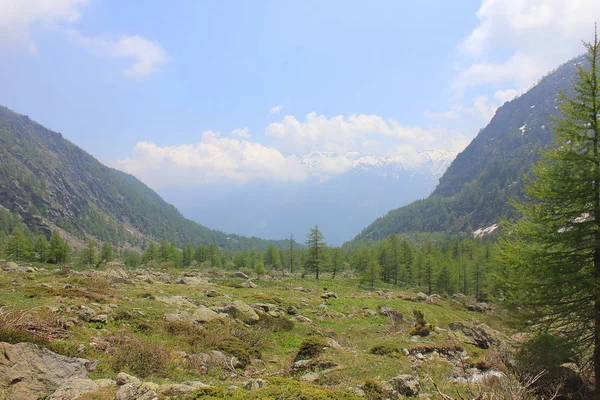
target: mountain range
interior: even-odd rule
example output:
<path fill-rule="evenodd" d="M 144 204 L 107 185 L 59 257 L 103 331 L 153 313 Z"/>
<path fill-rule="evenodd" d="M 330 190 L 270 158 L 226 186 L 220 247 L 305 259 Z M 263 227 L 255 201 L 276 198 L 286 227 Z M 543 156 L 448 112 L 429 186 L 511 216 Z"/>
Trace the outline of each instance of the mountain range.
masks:
<path fill-rule="evenodd" d="M 75 242 L 91 237 L 124 246 L 140 247 L 145 242 L 166 239 L 180 246 L 190 241 L 194 244 L 215 242 L 224 249 L 241 250 L 256 247 L 260 249 L 274 243 L 281 247 L 286 245 L 285 241 L 270 242 L 261 239 L 232 235 L 205 227 L 184 217 L 178 210 L 133 176 L 103 165 L 89 154 L 54 132 L 33 121 L 27 116 L 16 113 L 0 105 L 0 208 L 20 216 L 31 231 L 45 233 L 48 237 L 51 230 L 58 229 Z"/>
<path fill-rule="evenodd" d="M 165 199 L 174 204 L 187 216 L 203 224 L 220 230 L 272 239 L 288 237 L 292 234 L 301 243 L 312 226 L 319 224 L 328 244 L 340 245 L 369 223 L 390 210 L 431 194 L 443 172 L 457 154 L 445 151 L 423 152 L 418 154 L 419 160 L 408 166 L 399 158 L 368 155 L 355 152 L 342 154 L 314 151 L 299 159 L 311 177 L 307 181 L 290 183 L 261 181 L 238 184 L 214 184 L 191 187 L 170 188 L 158 191 Z M 340 155 L 353 163 L 344 174 L 330 177 L 321 176 L 317 172 L 321 163 L 333 163 Z"/>
<path fill-rule="evenodd" d="M 454 160 L 443 175 L 433 193 L 427 198 L 393 210 L 364 228 L 354 240 L 379 240 L 393 233 L 438 232 L 466 235 L 481 235 L 496 232 L 500 219 L 516 217 L 515 212 L 509 202 L 510 198 L 521 199 L 524 185 L 524 178 L 529 172 L 533 163 L 540 157 L 542 150 L 552 143 L 554 136 L 552 132 L 553 118 L 558 115 L 558 92 L 563 91 L 570 92 L 578 65 L 587 61 L 581 56 L 564 64 L 543 78 L 527 92 L 498 108 L 491 121 Z"/>

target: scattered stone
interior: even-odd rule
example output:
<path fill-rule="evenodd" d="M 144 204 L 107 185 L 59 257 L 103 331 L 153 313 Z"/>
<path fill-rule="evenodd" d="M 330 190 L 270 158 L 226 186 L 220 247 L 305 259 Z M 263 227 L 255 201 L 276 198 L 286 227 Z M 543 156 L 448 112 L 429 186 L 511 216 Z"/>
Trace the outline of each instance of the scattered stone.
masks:
<path fill-rule="evenodd" d="M 333 298 L 337 299 L 338 297 L 338 296 L 335 292 L 331 291 L 325 291 L 320 297 L 325 300 Z"/>
<path fill-rule="evenodd" d="M 218 314 L 212 310 L 200 304 L 197 309 L 192 313 L 191 318 L 194 322 L 203 323 L 209 322 L 216 319 L 221 319 L 222 317 Z"/>
<path fill-rule="evenodd" d="M 392 322 L 392 323 L 397 324 L 405 320 L 402 314 L 397 310 L 391 307 L 383 305 L 379 307 L 379 313 L 388 317 Z"/>
<path fill-rule="evenodd" d="M 235 278 L 238 278 L 248 280 L 249 278 L 250 277 L 246 274 L 240 271 L 238 271 L 233 274 L 234 279 Z"/>
<path fill-rule="evenodd" d="M 39 286 L 42 288 L 44 288 L 48 289 L 52 288 L 52 285 L 51 285 L 47 283 L 43 283 Z"/>
<path fill-rule="evenodd" d="M 81 305 L 77 313 L 80 319 L 81 319 L 86 322 L 90 322 L 95 316 L 96 315 L 95 311 L 88 307 L 84 305 Z"/>
<path fill-rule="evenodd" d="M 417 293 L 413 299 L 414 301 L 421 302 L 426 302 L 429 300 L 429 296 L 424 293 L 420 292 L 418 293 Z"/>
<path fill-rule="evenodd" d="M 292 315 L 296 315 L 298 314 L 298 310 L 296 306 L 291 305 L 286 308 L 286 310 L 287 314 Z"/>
<path fill-rule="evenodd" d="M 302 315 L 296 315 L 295 318 L 296 321 L 301 323 L 312 324 L 313 322 L 311 319 Z"/>
<path fill-rule="evenodd" d="M 141 382 L 139 379 L 133 376 L 126 373 L 120 372 L 117 376 L 115 381 L 117 385 L 121 386 L 126 384 L 135 383 L 140 384 Z"/>
<path fill-rule="evenodd" d="M 450 323 L 448 326 L 451 331 L 461 333 L 468 340 L 465 342 L 473 344 L 483 349 L 487 349 L 494 345 L 500 344 L 499 333 L 485 324 L 473 325 L 458 321 Z"/>
<path fill-rule="evenodd" d="M 415 396 L 419 394 L 420 384 L 418 378 L 411 375 L 400 375 L 391 379 L 386 383 L 385 388 L 403 396 Z"/>
<path fill-rule="evenodd" d="M 266 381 L 260 378 L 255 378 L 257 379 L 250 379 L 246 381 L 242 384 L 242 388 L 248 390 L 256 390 L 261 388 L 265 386 L 267 383 Z"/>
<path fill-rule="evenodd" d="M 90 320 L 90 322 L 103 323 L 103 324 L 107 323 L 108 319 L 108 316 L 105 314 L 94 315 Z"/>
<path fill-rule="evenodd" d="M 256 323 L 259 319 L 259 315 L 249 305 L 244 302 L 240 300 L 235 301 L 230 303 L 224 307 L 224 311 L 232 317 L 246 323 Z"/>
<path fill-rule="evenodd" d="M 291 290 L 305 292 L 305 293 L 309 291 L 306 288 L 299 286 L 296 287 L 292 287 Z"/>
<path fill-rule="evenodd" d="M 172 296 L 168 297 L 157 297 L 156 299 L 166 304 L 175 306 L 179 308 L 196 308 L 196 305 L 191 302 L 190 301 L 187 297 L 183 296 Z"/>
<path fill-rule="evenodd" d="M 362 309 L 364 314 L 370 316 L 376 316 L 377 314 L 377 312 L 376 312 L 368 307 L 369 306 L 363 306 Z"/>
<path fill-rule="evenodd" d="M 77 399 L 88 393 L 91 393 L 106 388 L 114 387 L 116 384 L 114 380 L 106 379 L 90 380 L 92 379 L 75 378 L 77 379 L 70 380 L 61 385 L 56 391 L 46 398 L 46 400 L 70 400 Z"/>
<path fill-rule="evenodd" d="M 189 285 L 194 286 L 207 285 L 208 281 L 202 278 L 194 276 L 184 276 L 177 280 L 176 283 L 177 284 Z"/>
<path fill-rule="evenodd" d="M 222 295 L 217 291 L 213 289 L 210 289 L 206 294 L 206 296 L 211 298 L 216 297 L 218 297 Z"/>
<path fill-rule="evenodd" d="M 71 358 L 60 355 L 40 346 L 30 343 L 20 343 L 12 345 L 0 341 L 0 393 L 5 394 L 7 399 L 16 400 L 25 400 L 42 398 L 51 394 L 70 380 L 88 378 L 88 374 L 95 369 L 97 362 L 79 358 Z"/>
<path fill-rule="evenodd" d="M 235 357 L 229 356 L 220 351 L 216 350 L 212 350 L 207 352 L 198 354 L 193 354 L 189 356 L 190 359 L 199 364 L 207 368 L 211 366 L 217 366 L 223 369 L 229 370 L 232 368 L 242 368 L 243 364 Z"/>
<path fill-rule="evenodd" d="M 467 310 L 470 311 L 475 312 L 484 313 L 491 310 L 492 309 L 490 305 L 484 302 L 478 302 L 480 303 L 471 304 L 467 305 Z"/>
<path fill-rule="evenodd" d="M 179 397 L 188 395 L 199 389 L 203 388 L 207 388 L 211 386 L 199 381 L 189 381 L 178 384 L 164 384 L 159 386 L 157 393 L 163 396 L 175 396 Z"/>
<path fill-rule="evenodd" d="M 14 262 L 10 261 L 8 262 L 6 262 L 6 263 L 2 269 L 5 271 L 10 272 L 14 272 L 18 270 L 19 268 L 18 264 Z"/>
<path fill-rule="evenodd" d="M 315 372 L 309 372 L 299 377 L 300 381 L 311 383 L 315 381 L 320 377 L 319 373 Z"/>
<path fill-rule="evenodd" d="M 337 341 L 332 338 L 326 338 L 326 341 L 330 347 L 336 350 L 343 350 L 343 348 Z"/>
<path fill-rule="evenodd" d="M 248 280 L 242 284 L 242 287 L 247 288 L 255 288 L 259 286 L 251 280 Z"/>
<path fill-rule="evenodd" d="M 158 396 L 156 392 L 159 388 L 159 386 L 151 382 L 139 383 L 132 382 L 120 386 L 115 396 L 115 400 L 158 400 Z"/>

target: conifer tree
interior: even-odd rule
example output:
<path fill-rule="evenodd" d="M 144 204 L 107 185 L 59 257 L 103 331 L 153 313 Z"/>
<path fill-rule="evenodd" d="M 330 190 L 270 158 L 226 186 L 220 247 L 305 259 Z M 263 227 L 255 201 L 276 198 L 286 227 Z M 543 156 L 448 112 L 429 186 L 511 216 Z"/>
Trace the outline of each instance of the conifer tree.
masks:
<path fill-rule="evenodd" d="M 100 254 L 100 262 L 104 262 L 105 263 L 113 261 L 115 257 L 113 248 L 110 242 L 106 241 L 105 241 L 102 246 Z"/>
<path fill-rule="evenodd" d="M 43 263 L 47 262 L 48 258 L 49 258 L 50 246 L 46 238 L 43 234 L 39 234 L 36 240 L 34 247 L 35 256 L 38 261 Z"/>
<path fill-rule="evenodd" d="M 28 260 L 31 256 L 31 253 L 33 246 L 30 239 L 28 238 L 18 226 L 16 226 L 9 237 L 5 247 L 5 253 L 7 258 L 11 260 L 18 261 Z"/>
<path fill-rule="evenodd" d="M 325 243 L 323 234 L 320 230 L 318 225 L 315 225 L 310 231 L 308 235 L 307 234 L 306 244 L 308 248 L 308 254 L 305 261 L 307 269 L 315 272 L 316 279 L 318 280 L 320 271 L 324 266 L 325 252 L 324 254 Z"/>
<path fill-rule="evenodd" d="M 567 338 L 579 351 L 581 356 L 591 357 L 596 381 L 600 382 L 600 126 L 599 42 L 596 34 L 592 43 L 585 43 L 587 63 L 579 65 L 572 98 L 563 93 L 559 94 L 561 116 L 555 120 L 555 144 L 545 152 L 532 171 L 535 178 L 527 181 L 525 201 L 515 205 L 525 218 L 505 226 L 505 234 L 501 239 L 498 256 L 502 288 L 507 302 L 518 310 L 524 310 L 526 318 L 545 328 L 547 333 Z M 600 385 L 596 384 L 595 400 L 600 400 Z"/>

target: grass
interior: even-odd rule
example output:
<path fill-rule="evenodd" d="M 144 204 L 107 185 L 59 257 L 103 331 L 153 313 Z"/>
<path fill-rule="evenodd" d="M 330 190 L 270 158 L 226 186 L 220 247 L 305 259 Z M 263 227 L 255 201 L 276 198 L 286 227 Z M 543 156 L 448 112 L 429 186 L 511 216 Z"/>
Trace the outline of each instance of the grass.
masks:
<path fill-rule="evenodd" d="M 379 289 L 388 289 L 391 299 L 384 299 L 376 293 L 359 288 L 359 278 L 320 279 L 291 277 L 280 280 L 257 281 L 258 288 L 238 288 L 241 279 L 205 276 L 210 283 L 198 286 L 175 284 L 182 271 L 166 269 L 156 270 L 172 276 L 167 281 L 153 275 L 153 283 L 138 281 L 134 284 L 108 280 L 90 270 L 74 272 L 65 268 L 47 268 L 33 274 L 0 272 L 0 305 L 17 313 L 27 314 L 28 325 L 0 321 L 0 341 L 36 341 L 62 354 L 99 360 L 94 378 L 114 378 L 120 370 L 157 383 L 200 380 L 218 388 L 208 398 L 269 398 L 277 389 L 291 398 L 354 398 L 346 388 L 363 386 L 368 378 L 373 392 L 377 392 L 376 384 L 400 374 L 430 375 L 445 382 L 453 367 L 444 362 L 424 364 L 427 370 L 416 371 L 403 350 L 424 347 L 463 346 L 475 360 L 486 360 L 486 351 L 458 343 L 451 333 L 443 331 L 451 321 L 484 322 L 493 328 L 509 332 L 501 316 L 473 313 L 447 299 L 436 304 L 418 303 L 404 300 L 408 293 L 392 286 L 381 284 Z M 229 318 L 200 326 L 189 322 L 166 322 L 164 314 L 177 312 L 178 308 L 157 299 L 158 297 L 185 296 L 194 304 L 218 307 L 237 299 L 250 303 L 271 303 L 284 310 L 291 305 L 298 309 L 298 313 L 312 319 L 312 324 L 295 322 L 292 316 L 274 317 L 265 315 L 251 328 Z M 321 371 L 315 386 L 285 378 L 271 378 L 270 375 L 284 375 L 294 360 L 315 357 L 335 362 L 340 368 Z M 240 360 L 245 369 L 225 370 L 218 368 L 203 369 L 188 360 L 184 354 L 197 354 L 211 350 L 219 350 Z M 225 389 L 231 385 L 240 385 L 249 376 L 262 376 L 270 382 L 268 386 L 255 392 L 230 393 Z M 422 313 L 427 323 L 439 328 L 425 337 L 411 338 L 410 331 L 414 326 L 414 309 Z M 76 311 L 82 304 L 109 316 L 107 323 L 85 323 L 77 319 Z M 385 315 L 369 315 L 362 311 L 364 306 L 376 311 L 383 305 L 397 309 L 408 320 L 394 325 Z M 52 334 L 58 317 L 75 320 L 76 324 L 59 336 Z M 338 293 L 338 298 L 325 301 L 319 297 L 325 289 Z M 332 348 L 326 341 L 327 337 L 336 340 L 342 348 Z M 205 295 L 211 290 L 217 290 L 220 296 L 212 297 Z M 290 289 L 303 286 L 307 292 Z M 434 389 L 424 383 L 425 391 Z M 326 310 L 316 308 L 326 304 Z M 59 312 L 49 311 L 54 306 Z"/>

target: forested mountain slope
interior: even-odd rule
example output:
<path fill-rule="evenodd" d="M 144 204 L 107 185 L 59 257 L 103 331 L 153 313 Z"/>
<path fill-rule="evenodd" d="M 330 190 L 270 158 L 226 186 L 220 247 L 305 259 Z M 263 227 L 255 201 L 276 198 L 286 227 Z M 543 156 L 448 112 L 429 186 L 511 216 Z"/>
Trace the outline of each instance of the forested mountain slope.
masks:
<path fill-rule="evenodd" d="M 391 211 L 364 229 L 354 240 L 379 240 L 392 233 L 437 232 L 470 234 L 479 229 L 490 227 L 504 217 L 514 217 L 513 207 L 507 202 L 509 198 L 519 198 L 523 189 L 524 177 L 540 155 L 540 151 L 553 141 L 552 117 L 557 115 L 557 93 L 562 90 L 570 90 L 578 64 L 585 62 L 582 56 L 568 62 L 549 74 L 527 92 L 500 107 L 490 122 L 456 158 L 442 177 L 437 187 L 429 197 Z"/>
<path fill-rule="evenodd" d="M 166 239 L 180 246 L 190 240 L 193 244 L 215 242 L 222 248 L 236 250 L 248 249 L 253 247 L 266 248 L 269 242 L 261 239 L 230 235 L 210 229 L 185 218 L 178 210 L 133 176 L 105 166 L 89 154 L 63 138 L 61 134 L 49 130 L 28 118 L 0 105 L 0 205 L 15 214 L 19 215 L 30 229 L 48 234 L 53 227 L 60 227 L 76 237 L 83 238 L 87 235 L 117 244 L 141 246 L 144 241 Z M 278 241 L 277 245 L 283 246 L 285 241 Z"/>

